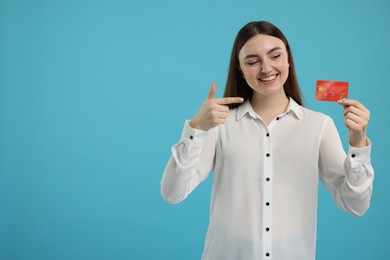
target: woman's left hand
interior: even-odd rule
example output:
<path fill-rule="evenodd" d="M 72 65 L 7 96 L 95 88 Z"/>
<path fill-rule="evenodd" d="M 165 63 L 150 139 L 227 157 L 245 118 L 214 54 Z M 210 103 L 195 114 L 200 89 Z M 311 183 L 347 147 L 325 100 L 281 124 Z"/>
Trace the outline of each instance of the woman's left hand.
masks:
<path fill-rule="evenodd" d="M 366 135 L 368 123 L 370 118 L 370 111 L 362 105 L 358 100 L 343 99 L 338 101 L 339 104 L 343 105 L 344 109 L 343 111 L 344 119 L 344 123 L 349 130 L 349 141 L 350 145 L 357 148 L 367 146 L 367 139 Z"/>

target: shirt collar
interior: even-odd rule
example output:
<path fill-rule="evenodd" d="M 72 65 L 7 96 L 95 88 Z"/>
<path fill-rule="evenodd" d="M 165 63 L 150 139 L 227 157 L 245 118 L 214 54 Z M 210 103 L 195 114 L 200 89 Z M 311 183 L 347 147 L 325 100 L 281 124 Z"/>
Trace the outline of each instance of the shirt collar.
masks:
<path fill-rule="evenodd" d="M 248 113 L 248 115 L 255 119 L 258 117 L 256 113 L 253 109 L 250 102 L 250 101 L 249 97 L 243 104 L 238 107 L 236 116 L 236 120 L 240 120 L 244 115 Z M 297 103 L 290 96 L 289 100 L 289 104 L 287 110 L 282 114 L 284 115 L 291 111 L 299 120 L 301 118 L 302 114 L 301 106 Z"/>

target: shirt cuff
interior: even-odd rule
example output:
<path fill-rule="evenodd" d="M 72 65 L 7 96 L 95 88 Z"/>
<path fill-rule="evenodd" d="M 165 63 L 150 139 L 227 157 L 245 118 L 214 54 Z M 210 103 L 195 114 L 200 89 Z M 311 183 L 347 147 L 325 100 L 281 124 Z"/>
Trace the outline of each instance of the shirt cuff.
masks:
<path fill-rule="evenodd" d="M 189 124 L 190 120 L 186 120 L 184 126 L 181 137 L 180 142 L 181 142 L 185 143 L 187 147 L 198 148 L 202 148 L 205 142 L 207 137 L 208 131 L 191 128 Z"/>
<path fill-rule="evenodd" d="M 352 167 L 356 165 L 360 165 L 365 163 L 370 162 L 371 154 L 371 142 L 368 138 L 367 140 L 367 143 L 368 145 L 364 147 L 358 148 L 351 146 L 349 146 L 348 157 L 350 158 L 351 164 Z"/>
<path fill-rule="evenodd" d="M 349 179 L 351 183 L 355 183 L 355 184 L 359 182 L 363 176 L 363 172 L 361 172 L 360 167 L 371 163 L 371 143 L 368 139 L 368 145 L 364 147 L 358 148 L 350 146 L 349 145 L 348 158 L 350 165 L 351 169 L 348 180 Z"/>

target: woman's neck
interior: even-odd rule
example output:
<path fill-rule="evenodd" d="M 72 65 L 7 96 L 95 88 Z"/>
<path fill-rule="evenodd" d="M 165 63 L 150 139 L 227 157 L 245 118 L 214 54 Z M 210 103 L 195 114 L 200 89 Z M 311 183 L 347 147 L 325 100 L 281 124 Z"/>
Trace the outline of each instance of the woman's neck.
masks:
<path fill-rule="evenodd" d="M 275 95 L 271 96 L 266 96 L 259 94 L 261 93 L 254 92 L 251 100 L 251 104 L 254 110 L 263 120 L 267 126 L 272 120 L 272 119 L 276 117 L 282 113 L 285 112 L 289 104 L 289 99 L 286 95 L 284 91 L 281 91 Z"/>

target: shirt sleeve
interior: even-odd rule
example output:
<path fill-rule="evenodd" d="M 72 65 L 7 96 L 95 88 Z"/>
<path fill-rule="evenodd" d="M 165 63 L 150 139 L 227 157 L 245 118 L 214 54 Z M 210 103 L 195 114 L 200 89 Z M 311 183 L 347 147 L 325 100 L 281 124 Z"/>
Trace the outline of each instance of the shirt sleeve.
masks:
<path fill-rule="evenodd" d="M 347 155 L 345 152 L 335 125 L 332 119 L 328 118 L 324 127 L 323 137 L 320 146 L 319 166 L 320 174 L 320 178 L 324 185 L 329 191 L 339 208 L 355 216 L 362 216 L 369 208 L 371 198 L 374 175 L 374 171 L 372 166 L 370 157 L 371 151 L 371 142 L 368 140 L 368 146 L 360 148 L 350 146 Z"/>
<path fill-rule="evenodd" d="M 161 182 L 161 193 L 165 201 L 173 204 L 178 203 L 185 199 L 198 185 L 208 177 L 214 166 L 215 150 L 216 145 L 215 128 L 208 131 L 204 131 L 191 128 L 189 125 L 189 121 L 186 121 L 182 132 L 181 140 L 171 148 L 172 154 L 165 168 Z"/>

